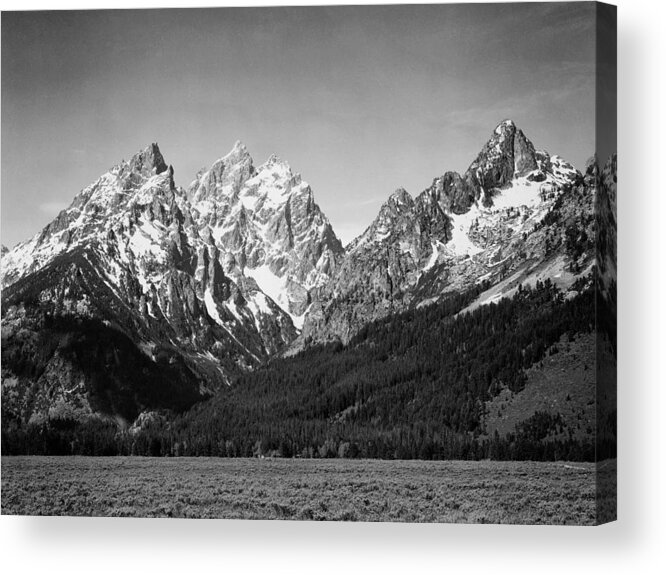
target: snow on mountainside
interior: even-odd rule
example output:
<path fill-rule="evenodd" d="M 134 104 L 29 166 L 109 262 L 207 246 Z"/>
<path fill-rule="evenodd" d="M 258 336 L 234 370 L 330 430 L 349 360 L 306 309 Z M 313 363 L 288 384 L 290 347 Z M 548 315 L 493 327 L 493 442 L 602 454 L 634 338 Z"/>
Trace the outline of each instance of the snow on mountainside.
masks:
<path fill-rule="evenodd" d="M 583 175 L 561 158 L 535 149 L 533 145 L 511 120 L 499 124 L 477 157 L 462 176 L 451 171 L 434 180 L 432 185 L 414 199 L 402 188 L 390 196 L 371 225 L 348 246 L 346 256 L 332 280 L 321 292 L 306 318 L 302 334 L 292 350 L 314 342 L 332 340 L 346 341 L 367 322 L 410 307 L 431 303 L 451 292 L 463 293 L 477 285 L 490 288 L 480 296 L 478 303 L 486 303 L 511 294 L 520 282 L 529 283 L 550 277 L 564 289 L 568 289 L 578 276 L 588 274 L 594 261 L 592 216 L 595 188 L 594 178 Z"/>
<path fill-rule="evenodd" d="M 209 170 L 200 172 L 187 191 L 192 204 L 195 223 L 200 232 L 210 233 L 225 254 L 224 263 L 225 272 L 236 278 L 240 275 L 253 278 L 259 288 L 289 314 L 295 326 L 300 328 L 313 291 L 326 283 L 342 257 L 343 249 L 328 220 L 316 204 L 310 186 L 283 161 L 273 155 L 257 169 L 244 145 L 238 141 L 230 153 L 213 164 Z"/>
<path fill-rule="evenodd" d="M 155 386 L 174 365 L 189 375 L 172 375 L 191 382 L 188 399 L 211 392 L 243 370 L 251 369 L 288 345 L 299 334 L 295 327 L 309 303 L 309 290 L 322 285 L 343 251 L 327 220 L 314 202 L 311 189 L 283 163 L 273 157 L 256 171 L 246 149 L 240 143 L 208 171 L 200 174 L 188 193 L 174 184 L 173 169 L 167 166 L 156 143 L 121 163 L 84 189 L 44 230 L 2 255 L 3 309 L 3 377 L 20 382 L 18 405 L 27 401 L 29 388 L 38 389 L 46 398 L 77 387 L 71 377 L 82 378 L 79 362 L 88 362 L 89 371 L 103 373 L 99 357 L 87 358 L 71 351 L 71 342 L 87 338 L 89 327 L 99 320 L 116 334 L 131 341 L 134 350 L 154 364 L 143 368 L 154 375 Z M 60 317 L 70 318 L 52 328 L 69 332 L 63 348 L 57 347 L 46 359 L 43 374 L 17 374 L 38 350 L 24 340 L 26 327 L 33 337 L 59 337 L 42 326 Z M 135 398 L 104 408 L 120 417 L 129 417 L 135 409 L 147 407 Z M 90 394 L 91 380 L 75 394 L 80 405 Z M 121 370 L 123 357 L 116 355 L 113 363 Z M 45 400 L 41 409 L 49 409 Z"/>
<path fill-rule="evenodd" d="M 22 421 L 51 417 L 56 413 L 80 414 L 101 413 L 130 422 L 146 409 L 186 407 L 274 356 L 318 342 L 349 339 L 367 322 L 475 288 L 479 296 L 470 308 L 510 296 L 520 285 L 549 278 L 566 292 L 589 273 L 595 260 L 594 202 L 601 181 L 602 215 L 613 235 L 615 164 L 609 164 L 600 176 L 595 162 L 582 174 L 561 158 L 536 149 L 513 121 L 501 122 L 465 173 L 446 172 L 415 198 L 401 187 L 389 197 L 367 229 L 344 249 L 315 200 L 311 187 L 286 163 L 274 155 L 258 167 L 241 141 L 208 168 L 200 171 L 186 189 L 176 186 L 173 167 L 167 165 L 156 143 L 117 165 L 77 195 L 70 206 L 34 237 L 2 253 L 2 346 L 3 410 Z M 610 291 L 615 271 L 609 264 L 601 270 Z M 598 257 L 614 262 L 610 235 L 609 246 Z"/>

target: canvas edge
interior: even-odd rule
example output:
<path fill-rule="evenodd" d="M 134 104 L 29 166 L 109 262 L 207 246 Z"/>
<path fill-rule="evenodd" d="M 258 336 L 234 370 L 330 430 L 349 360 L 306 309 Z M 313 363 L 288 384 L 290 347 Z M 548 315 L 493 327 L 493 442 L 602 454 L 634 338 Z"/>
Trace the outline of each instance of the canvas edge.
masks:
<path fill-rule="evenodd" d="M 596 396 L 596 464 L 595 487 L 596 525 L 617 521 L 617 292 L 615 275 L 615 286 L 607 287 L 612 296 L 603 298 L 600 288 L 596 290 Z M 595 154 L 598 164 L 598 182 L 595 209 L 596 218 L 597 274 L 600 269 L 599 253 L 608 254 L 617 270 L 617 232 L 609 234 L 607 216 L 616 214 L 616 195 L 606 194 L 603 185 L 602 170 L 617 151 L 617 6 L 596 1 L 595 6 L 595 117 Z M 607 201 L 611 212 L 602 217 L 601 201 Z M 609 354 L 609 338 L 612 347 Z M 618 223 L 615 216 L 614 227 Z M 599 274 L 596 281 L 601 282 Z"/>

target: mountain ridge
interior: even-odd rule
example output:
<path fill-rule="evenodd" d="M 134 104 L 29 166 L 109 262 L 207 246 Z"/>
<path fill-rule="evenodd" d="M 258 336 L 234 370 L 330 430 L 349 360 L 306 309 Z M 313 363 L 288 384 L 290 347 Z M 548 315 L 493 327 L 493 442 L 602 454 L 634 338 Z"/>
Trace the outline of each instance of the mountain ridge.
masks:
<path fill-rule="evenodd" d="M 86 324 L 100 320 L 112 331 L 134 343 L 133 357 L 144 356 L 155 365 L 166 352 L 169 365 L 186 365 L 195 397 L 203 398 L 234 379 L 241 371 L 253 368 L 291 342 L 298 335 L 285 302 L 274 302 L 262 278 L 243 271 L 256 269 L 243 260 L 241 268 L 234 261 L 234 253 L 215 238 L 217 229 L 204 222 L 188 200 L 187 191 L 175 184 L 173 168 L 167 164 L 155 142 L 115 166 L 76 195 L 70 205 L 38 233 L 2 255 L 3 310 L 3 380 L 16 381 L 14 399 L 6 403 L 26 420 L 36 415 L 29 410 L 34 393 L 64 398 L 68 389 L 78 390 L 70 400 L 88 414 L 86 398 L 91 392 L 92 380 L 79 387 L 72 377 L 86 377 L 77 366 L 81 358 L 71 352 L 71 345 L 88 337 Z M 322 240 L 334 246 L 337 239 L 312 197 L 312 190 L 306 185 L 298 189 L 302 199 L 289 192 L 279 203 L 279 216 L 269 223 L 270 237 L 254 237 L 254 248 L 261 256 L 273 238 L 283 238 L 282 253 L 273 254 L 273 262 L 282 256 L 282 268 L 274 267 L 295 294 L 301 289 L 307 302 L 307 279 L 314 286 L 317 273 L 326 271 L 328 244 L 314 252 L 318 260 L 302 268 L 287 265 L 301 258 L 289 252 L 300 246 L 306 254 L 308 246 L 297 245 L 299 233 L 317 241 L 320 228 L 325 233 Z M 254 169 L 248 152 L 240 142 L 208 171 L 208 181 L 216 185 L 211 207 L 222 212 L 246 191 L 243 185 Z M 28 341 L 39 339 L 53 316 L 70 318 L 48 336 L 62 341 L 47 353 L 46 361 L 38 360 Z M 258 180 L 250 191 L 266 198 L 276 189 Z M 151 405 L 123 406 L 123 413 L 107 414 L 122 419 Z M 285 163 L 279 165 L 293 187 L 302 183 Z M 26 378 L 21 366 L 26 361 L 42 366 Z M 290 216 L 299 209 L 307 216 L 292 226 Z M 97 355 L 90 365 L 90 374 L 102 372 Z M 39 417 L 49 417 L 50 407 L 42 400 Z M 241 203 L 239 221 L 251 214 Z M 116 356 L 111 362 L 120 370 L 123 359 Z M 277 168 L 276 157 L 262 166 Z M 244 250 L 249 241 L 246 234 L 239 246 Z M 63 378 L 53 377 L 56 363 Z M 30 335 L 27 340 L 21 335 L 27 330 Z"/>
<path fill-rule="evenodd" d="M 586 222 L 579 224 L 589 228 L 593 201 L 593 183 L 561 158 L 536 149 L 514 122 L 506 120 L 499 124 L 464 174 L 446 172 L 414 198 L 400 187 L 384 202 L 376 218 L 364 232 L 347 246 L 347 255 L 338 272 L 320 294 L 305 322 L 303 332 L 292 348 L 296 351 L 312 343 L 340 339 L 344 344 L 364 323 L 412 306 L 431 302 L 449 292 L 463 292 L 470 283 L 483 279 L 498 283 L 503 275 L 522 266 L 519 260 L 542 259 L 545 254 L 533 252 L 531 258 L 517 256 L 538 244 L 545 244 L 544 233 L 537 229 L 563 194 L 584 210 Z M 591 266 L 592 253 L 586 249 L 584 267 Z M 573 197 L 574 188 L 584 197 L 582 203 Z M 566 217 L 575 216 L 570 208 Z M 523 279 L 530 279 L 530 274 L 526 271 Z M 563 260 L 558 267 L 566 267 Z"/>
<path fill-rule="evenodd" d="M 182 399 L 172 390 L 173 404 L 180 409 L 211 395 L 272 358 L 330 341 L 346 343 L 368 323 L 474 290 L 478 295 L 462 312 L 515 295 L 522 285 L 534 285 L 549 277 L 569 298 L 576 295 L 594 266 L 594 205 L 600 170 L 593 164 L 582 174 L 558 156 L 537 150 L 514 122 L 501 121 L 464 173 L 446 172 L 415 197 L 400 187 L 390 194 L 367 229 L 344 248 L 315 199 L 311 186 L 287 163 L 274 154 L 258 167 L 240 139 L 225 156 L 198 172 L 186 189 L 175 184 L 173 167 L 168 165 L 155 142 L 114 167 L 76 195 L 70 206 L 35 236 L 2 253 L 3 380 L 13 382 L 7 403 L 10 416 L 26 421 L 54 416 L 47 397 L 58 398 L 57 405 L 80 406 L 69 413 L 84 417 L 98 411 L 87 399 L 95 388 L 80 365 L 81 342 L 88 341 L 91 324 L 101 321 L 109 342 L 114 341 L 147 373 L 142 402 L 124 398 L 122 410 L 113 400 L 106 416 L 131 421 L 136 413 L 169 406 L 156 401 L 158 373 L 183 380 Z M 111 379 L 100 376 L 111 393 L 124 397 L 122 361 L 105 355 L 95 350 L 92 373 L 102 373 L 108 365 Z M 43 358 L 34 349 L 46 324 L 51 326 L 43 336 L 57 342 Z M 612 223 L 614 213 L 608 207 L 605 218 Z M 40 368 L 25 371 L 26 362 Z"/>

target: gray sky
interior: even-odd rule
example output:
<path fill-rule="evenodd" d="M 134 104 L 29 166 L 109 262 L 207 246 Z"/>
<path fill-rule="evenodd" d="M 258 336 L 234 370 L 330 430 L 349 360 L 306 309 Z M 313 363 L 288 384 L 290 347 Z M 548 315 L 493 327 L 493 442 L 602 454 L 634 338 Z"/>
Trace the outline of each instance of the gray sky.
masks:
<path fill-rule="evenodd" d="M 257 166 L 275 152 L 312 185 L 315 197 L 345 244 L 366 228 L 390 193 L 401 185 L 415 196 L 446 170 L 464 171 L 501 119 L 512 118 L 537 147 L 558 154 L 581 168 L 594 149 L 594 3 L 580 3 L 227 9 L 2 13 L 2 152 L 1 237 L 9 247 L 41 230 L 83 188 L 119 161 L 156 140 L 166 160 L 174 166 L 177 185 L 187 186 L 198 169 L 225 155 L 238 138 L 246 144 Z"/>

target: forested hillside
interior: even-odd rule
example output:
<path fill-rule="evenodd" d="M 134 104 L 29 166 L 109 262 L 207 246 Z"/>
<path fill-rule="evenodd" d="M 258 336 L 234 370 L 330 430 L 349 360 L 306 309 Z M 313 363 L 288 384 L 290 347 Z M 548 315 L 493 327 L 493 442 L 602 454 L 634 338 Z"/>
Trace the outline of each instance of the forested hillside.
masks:
<path fill-rule="evenodd" d="M 347 345 L 331 344 L 314 347 L 289 358 L 277 358 L 256 371 L 245 375 L 213 398 L 177 415 L 171 412 L 153 413 L 131 429 L 118 432 L 115 423 L 102 421 L 45 423 L 3 432 L 2 453 L 130 453 L 152 455 L 176 455 L 417 458 L 426 459 L 594 459 L 594 442 L 575 435 L 556 412 L 539 411 L 522 421 L 516 421 L 513 433 L 487 435 L 483 425 L 485 404 L 504 390 L 520 392 L 527 383 L 526 371 L 545 359 L 563 337 L 570 341 L 595 329 L 594 286 L 590 275 L 565 294 L 548 280 L 523 287 L 512 297 L 478 308 L 470 313 L 459 314 L 483 288 L 450 297 L 444 302 L 411 310 L 367 325 Z"/>

